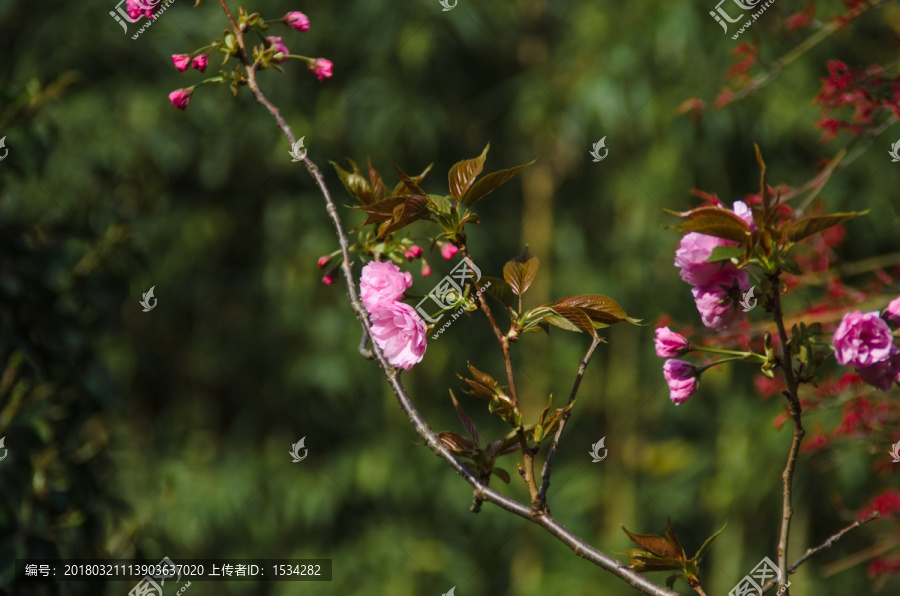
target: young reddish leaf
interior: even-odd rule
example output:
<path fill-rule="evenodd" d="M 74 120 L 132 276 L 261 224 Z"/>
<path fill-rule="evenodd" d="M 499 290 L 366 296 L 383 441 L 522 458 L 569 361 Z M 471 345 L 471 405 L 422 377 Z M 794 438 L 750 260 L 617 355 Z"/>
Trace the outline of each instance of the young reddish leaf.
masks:
<path fill-rule="evenodd" d="M 531 255 L 526 245 L 525 251 L 519 256 L 505 264 L 503 271 L 505 281 L 508 283 L 511 289 L 516 295 L 521 297 L 527 290 L 533 282 L 536 276 L 539 266 L 539 259 Z"/>
<path fill-rule="evenodd" d="M 588 294 L 561 298 L 548 306 L 554 309 L 558 306 L 579 308 L 587 314 L 591 320 L 597 323 L 610 324 L 625 322 L 635 324 L 639 323 L 640 319 L 631 318 L 616 301 L 604 295 L 596 294 Z"/>
<path fill-rule="evenodd" d="M 531 162 L 507 169 L 491 173 L 478 180 L 469 190 L 465 195 L 464 200 L 464 204 L 468 207 L 470 207 L 516 175 L 520 171 L 533 164 L 536 160 L 531 161 Z"/>
<path fill-rule="evenodd" d="M 653 554 L 658 556 L 682 561 L 687 560 L 682 549 L 676 547 L 667 537 L 654 535 L 643 535 L 635 534 L 629 531 L 622 525 L 622 529 L 635 544 Z"/>
<path fill-rule="evenodd" d="M 475 424 L 466 414 L 458 402 L 452 390 L 450 390 L 450 397 L 458 413 L 460 419 L 469 434 L 473 440 L 476 446 L 480 443 L 479 435 Z"/>
<path fill-rule="evenodd" d="M 786 230 L 786 238 L 792 242 L 796 242 L 821 232 L 829 228 L 843 223 L 856 217 L 867 214 L 869 210 L 861 212 L 835 213 L 823 216 L 807 218 L 793 223 L 788 226 Z"/>
<path fill-rule="evenodd" d="M 367 161 L 370 184 L 371 184 L 376 201 L 381 199 L 387 196 L 387 188 L 381 176 L 374 168 L 369 157 L 367 157 Z"/>
<path fill-rule="evenodd" d="M 392 195 L 405 195 L 416 194 L 424 196 L 428 194 L 418 186 L 432 167 L 432 163 L 420 174 L 414 177 L 410 177 L 402 171 L 394 164 L 396 170 L 401 181 L 395 188 Z"/>
<path fill-rule="evenodd" d="M 585 332 L 592 336 L 597 334 L 590 317 L 582 309 L 575 307 L 557 305 L 550 307 L 552 312 L 561 317 L 576 328 L 574 330 Z M 570 326 L 560 324 L 559 320 L 550 315 L 544 317 L 544 320 L 561 328 L 569 330 L 573 330 Z"/>
<path fill-rule="evenodd" d="M 668 527 L 665 533 L 665 536 L 677 551 L 681 552 L 681 559 L 683 560 L 687 558 L 683 548 L 673 528 L 671 520 L 669 516 L 667 516 Z"/>
<path fill-rule="evenodd" d="M 395 207 L 392 213 L 392 221 L 384 221 L 378 231 L 378 237 L 381 238 L 392 232 L 399 230 L 420 219 L 430 217 L 429 202 L 425 196 L 415 195 L 406 197 L 404 203 Z"/>
<path fill-rule="evenodd" d="M 685 212 L 680 213 L 668 210 L 666 211 L 688 221 L 673 227 L 682 232 L 695 232 L 731 240 L 743 244 L 748 242 L 750 234 L 749 227 L 745 221 L 731 211 L 720 207 L 704 206 Z"/>
<path fill-rule="evenodd" d="M 505 470 L 501 468 L 493 468 L 492 473 L 501 479 L 504 483 L 509 484 L 510 482 L 510 477 L 509 473 Z"/>
<path fill-rule="evenodd" d="M 490 444 L 486 450 L 488 454 L 494 457 L 497 457 L 515 452 L 521 448 L 521 444 L 519 440 L 517 431 L 513 430 L 503 438 Z M 528 429 L 526 426 L 526 433 Z"/>
<path fill-rule="evenodd" d="M 511 306 L 514 300 L 514 296 L 511 287 L 503 279 L 487 276 L 483 276 L 476 284 L 479 289 L 485 288 L 486 293 L 507 307 Z"/>
<path fill-rule="evenodd" d="M 475 445 L 471 440 L 467 439 L 456 433 L 450 432 L 439 432 L 439 438 L 444 446 L 453 452 L 458 455 L 463 455 L 475 449 Z"/>
<path fill-rule="evenodd" d="M 450 170 L 448 176 L 451 195 L 457 202 L 461 201 L 464 196 L 482 170 L 490 145 L 489 142 L 479 157 L 458 162 Z"/>
<path fill-rule="evenodd" d="M 474 379 L 490 388 L 499 390 L 500 387 L 498 382 L 490 375 L 479 370 L 467 361 L 467 366 Z"/>

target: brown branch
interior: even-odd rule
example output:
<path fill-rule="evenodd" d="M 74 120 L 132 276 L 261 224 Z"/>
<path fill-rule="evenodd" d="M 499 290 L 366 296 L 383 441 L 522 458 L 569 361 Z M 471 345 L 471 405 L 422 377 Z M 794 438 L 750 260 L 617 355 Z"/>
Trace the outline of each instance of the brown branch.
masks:
<path fill-rule="evenodd" d="M 565 411 L 560 420 L 559 425 L 547 454 L 542 471 L 542 481 L 538 497 L 538 501 L 542 507 L 546 507 L 546 495 L 549 488 L 551 471 L 552 460 L 556 452 L 561 435 L 571 412 L 571 407 L 575 400 L 584 374 L 593 354 L 600 342 L 599 336 L 595 335 L 591 344 L 580 364 L 567 405 L 568 409 Z"/>
<path fill-rule="evenodd" d="M 877 510 L 865 518 L 854 522 L 830 537 L 818 546 L 809 548 L 798 560 L 793 563 L 787 571 L 788 574 L 792 574 L 803 564 L 810 558 L 821 551 L 831 547 L 835 543 L 852 530 L 880 517 L 880 513 Z M 774 587 L 775 581 L 773 578 L 763 586 L 763 593 Z"/>
<path fill-rule="evenodd" d="M 473 487 L 475 498 L 489 502 L 507 511 L 539 525 L 581 557 L 614 575 L 637 590 L 650 596 L 680 596 L 675 592 L 661 587 L 611 557 L 591 546 L 550 516 L 498 493 L 484 483 L 461 463 L 450 450 L 443 445 L 437 433 L 432 430 L 412 403 L 399 377 L 401 372 L 389 364 L 380 348 L 373 342 L 371 350 L 398 400 L 399 406 L 407 415 L 415 430 L 433 452 L 446 462 Z M 365 333 L 371 337 L 371 330 L 366 312 L 357 294 L 349 257 L 349 241 L 344 230 L 334 202 L 319 169 L 307 156 L 303 160 L 320 190 L 340 243 L 343 259 L 342 268 L 347 286 L 348 300 Z M 295 141 L 290 128 L 281 117 L 278 109 L 269 102 L 256 84 L 254 78 L 250 88 L 258 102 L 268 109 L 291 144 Z M 224 0 L 219 0 L 228 17 L 243 49 L 243 38 Z M 483 306 L 488 307 L 482 293 L 479 297 Z M 489 315 L 489 319 L 498 332 L 494 318 Z M 503 353 L 508 357 L 508 343 Z M 248 80 L 252 69 L 248 64 Z M 510 392 L 515 389 L 511 382 Z"/>
<path fill-rule="evenodd" d="M 792 484 L 795 467 L 801 443 L 805 433 L 801 420 L 802 409 L 798 395 L 799 382 L 794 374 L 792 353 L 784 323 L 780 297 L 780 270 L 769 276 L 772 288 L 773 317 L 777 326 L 783 352 L 781 364 L 784 374 L 787 389 L 785 393 L 789 402 L 791 417 L 794 427 L 794 432 L 787 462 L 782 474 L 783 486 L 782 521 L 777 553 L 781 577 L 778 584 L 784 595 L 789 596 L 789 588 L 784 586 L 787 579 L 787 553 L 789 544 L 790 524 L 793 513 L 792 504 Z"/>

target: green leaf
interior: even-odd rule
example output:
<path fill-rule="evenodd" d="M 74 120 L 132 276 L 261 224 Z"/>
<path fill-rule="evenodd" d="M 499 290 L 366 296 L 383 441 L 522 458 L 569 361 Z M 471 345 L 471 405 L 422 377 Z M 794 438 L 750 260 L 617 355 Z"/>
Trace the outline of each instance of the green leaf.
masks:
<path fill-rule="evenodd" d="M 562 306 L 553 306 L 549 309 L 557 315 L 566 321 L 568 324 L 563 323 L 556 317 L 549 314 L 544 317 L 544 320 L 558 327 L 572 331 L 577 331 L 584 332 L 592 336 L 596 334 L 596 331 L 590 317 L 581 309 L 576 307 Z"/>
<path fill-rule="evenodd" d="M 521 424 L 521 413 L 512 403 L 510 399 L 505 396 L 497 396 L 490 401 L 489 408 L 490 413 L 496 413 L 505 421 L 515 428 L 518 428 Z"/>
<path fill-rule="evenodd" d="M 710 255 L 706 260 L 706 262 L 716 262 L 728 260 L 735 258 L 739 259 L 744 256 L 745 252 L 744 248 L 740 246 L 724 245 L 726 246 L 718 246 L 714 247 Z"/>
<path fill-rule="evenodd" d="M 490 145 L 489 142 L 479 157 L 458 162 L 450 170 L 448 175 L 449 181 L 449 187 L 451 195 L 457 202 L 461 201 L 464 196 L 482 170 Z"/>
<path fill-rule="evenodd" d="M 535 163 L 536 159 L 531 162 L 507 169 L 491 173 L 478 180 L 465 195 L 464 200 L 464 204 L 468 207 L 470 207 L 516 175 L 518 172 Z"/>
<path fill-rule="evenodd" d="M 707 539 L 700 548 L 697 552 L 693 558 L 695 562 L 699 564 L 699 563 L 703 557 L 713 544 L 718 537 L 720 535 L 727 525 L 727 521 L 718 531 Z"/>
<path fill-rule="evenodd" d="M 519 256 L 505 264 L 503 271 L 505 281 L 508 283 L 513 293 L 521 297 L 527 290 L 533 282 L 536 277 L 539 266 L 539 259 L 531 255 L 526 245 L 525 251 Z"/>
<path fill-rule="evenodd" d="M 343 169 L 334 161 L 329 161 L 338 174 L 341 181 L 346 190 L 356 201 L 362 205 L 367 205 L 375 202 L 376 198 L 371 185 L 359 171 L 357 165 L 352 160 L 346 159 L 352 166 L 353 172 L 349 172 Z"/>
<path fill-rule="evenodd" d="M 499 278 L 487 276 L 483 276 L 476 284 L 479 290 L 486 287 L 487 294 L 500 302 L 507 307 L 511 306 L 514 300 L 514 295 L 510 286 L 503 280 Z"/>
<path fill-rule="evenodd" d="M 509 484 L 510 482 L 510 477 L 509 473 L 505 470 L 501 468 L 493 468 L 492 473 L 501 479 L 504 483 Z"/>
<path fill-rule="evenodd" d="M 793 243 L 821 232 L 831 227 L 838 225 L 856 217 L 867 214 L 870 210 L 859 212 L 835 213 L 823 216 L 807 218 L 793 223 L 786 228 L 786 238 Z"/>
<path fill-rule="evenodd" d="M 494 442 L 489 445 L 486 451 L 490 455 L 497 457 L 515 452 L 521 448 L 521 444 L 519 440 L 517 430 L 513 430 L 507 434 L 504 438 Z"/>

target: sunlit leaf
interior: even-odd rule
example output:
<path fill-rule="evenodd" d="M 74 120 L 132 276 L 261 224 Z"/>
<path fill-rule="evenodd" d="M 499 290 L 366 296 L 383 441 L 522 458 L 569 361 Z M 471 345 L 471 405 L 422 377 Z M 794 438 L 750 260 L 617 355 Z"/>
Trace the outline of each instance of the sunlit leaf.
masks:
<path fill-rule="evenodd" d="M 745 249 L 741 246 L 726 245 L 714 247 L 710 255 L 706 260 L 706 262 L 716 262 L 729 260 L 733 258 L 739 258 L 743 257 L 745 253 Z"/>
<path fill-rule="evenodd" d="M 482 170 L 490 144 L 488 143 L 481 155 L 475 158 L 461 161 L 452 166 L 448 175 L 450 192 L 453 199 L 460 202 Z"/>
<path fill-rule="evenodd" d="M 572 325 L 560 324 L 559 319 L 549 314 L 543 318 L 544 320 L 558 327 L 569 330 L 579 331 L 594 335 L 596 331 L 589 316 L 582 309 L 568 306 L 552 306 L 551 311 Z"/>
<path fill-rule="evenodd" d="M 613 324 L 623 322 L 638 324 L 640 319 L 629 317 L 622 307 L 614 300 L 604 295 L 596 294 L 588 294 L 561 298 L 547 306 L 554 309 L 558 306 L 579 308 L 593 321 L 597 323 Z"/>
<path fill-rule="evenodd" d="M 512 305 L 514 300 L 514 295 L 510 286 L 503 279 L 487 276 L 482 276 L 476 285 L 480 289 L 486 287 L 485 292 L 490 296 L 502 303 L 503 305 L 508 307 Z"/>
<path fill-rule="evenodd" d="M 523 254 L 508 262 L 504 266 L 503 272 L 505 281 L 508 283 L 513 293 L 518 296 L 522 296 L 534 281 L 539 267 L 539 259 L 531 255 L 526 247 Z"/>
<path fill-rule="evenodd" d="M 376 201 L 376 197 L 369 182 L 359 171 L 357 166 L 353 160 L 346 159 L 352 165 L 353 172 L 349 172 L 343 169 L 335 162 L 329 161 L 337 173 L 343 185 L 347 191 L 356 201 L 362 205 L 367 205 Z"/>
<path fill-rule="evenodd" d="M 683 551 L 669 540 L 667 537 L 655 535 L 645 535 L 635 534 L 629 531 L 623 526 L 621 526 L 623 530 L 634 543 L 640 547 L 658 556 L 682 561 L 686 559 Z"/>
<path fill-rule="evenodd" d="M 442 444 L 456 454 L 461 455 L 473 450 L 475 447 L 474 443 L 470 440 L 456 433 L 450 432 L 442 432 L 438 434 Z"/>
<path fill-rule="evenodd" d="M 835 213 L 823 216 L 813 217 L 807 218 L 793 223 L 788 226 L 786 230 L 786 238 L 792 242 L 796 242 L 821 232 L 827 229 L 845 222 L 856 217 L 869 213 L 869 209 L 861 212 Z"/>
<path fill-rule="evenodd" d="M 465 195 L 464 200 L 464 204 L 468 207 L 470 207 L 516 175 L 520 171 L 533 164 L 536 160 L 531 161 L 531 162 L 511 168 L 491 173 L 478 180 Z"/>
<path fill-rule="evenodd" d="M 401 181 L 395 188 L 392 193 L 394 195 L 405 195 L 416 194 L 425 196 L 428 194 L 418 186 L 430 170 L 433 164 L 430 164 L 422 173 L 417 176 L 411 177 L 399 169 L 395 164 L 394 166 Z"/>

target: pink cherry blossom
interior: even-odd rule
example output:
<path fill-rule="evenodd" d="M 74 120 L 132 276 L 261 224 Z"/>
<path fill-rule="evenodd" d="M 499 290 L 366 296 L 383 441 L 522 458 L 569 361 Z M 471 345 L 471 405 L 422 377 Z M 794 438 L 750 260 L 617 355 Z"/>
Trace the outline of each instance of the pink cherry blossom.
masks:
<path fill-rule="evenodd" d="M 670 392 L 670 398 L 676 405 L 680 405 L 686 401 L 696 392 L 699 382 L 699 376 L 696 367 L 692 364 L 681 360 L 671 359 L 665 362 L 663 366 L 664 376 L 669 386 Z"/>
<path fill-rule="evenodd" d="M 656 329 L 656 335 L 655 339 L 656 353 L 660 358 L 673 358 L 684 355 L 691 349 L 688 340 L 683 336 L 670 330 L 667 326 Z"/>
<path fill-rule="evenodd" d="M 453 258 L 459 251 L 458 247 L 451 243 L 439 243 L 440 249 L 442 256 L 445 260 L 449 260 Z"/>
<path fill-rule="evenodd" d="M 284 23 L 300 32 L 304 32 L 309 30 L 310 26 L 309 20 L 307 16 L 301 12 L 297 11 L 293 11 L 286 14 L 282 19 Z"/>
<path fill-rule="evenodd" d="M 192 89 L 179 89 L 170 93 L 168 97 L 173 106 L 183 111 L 186 109 L 191 95 L 193 91 Z"/>
<path fill-rule="evenodd" d="M 891 324 L 896 326 L 900 324 L 900 296 L 891 301 L 882 313 L 882 317 Z"/>
<path fill-rule="evenodd" d="M 205 72 L 208 62 L 208 54 L 201 54 L 195 57 L 194 56 L 191 66 L 201 72 Z"/>
<path fill-rule="evenodd" d="M 184 72 L 190 66 L 191 62 L 191 56 L 187 54 L 175 54 L 171 55 L 171 59 L 174 65 L 179 72 Z"/>
<path fill-rule="evenodd" d="M 707 284 L 694 287 L 692 291 L 697 309 L 700 314 L 703 324 L 708 328 L 721 331 L 732 327 L 742 320 L 746 314 L 739 309 L 728 293 L 737 291 L 746 292 L 750 286 L 748 273 L 729 264 L 710 278 Z"/>
<path fill-rule="evenodd" d="M 319 81 L 322 81 L 323 79 L 332 77 L 332 73 L 333 63 L 329 60 L 321 58 L 316 58 L 309 65 L 309 69 L 316 75 Z"/>
<path fill-rule="evenodd" d="M 888 357 L 884 360 L 868 366 L 857 368 L 856 371 L 865 382 L 883 391 L 888 391 L 894 383 L 900 385 L 900 349 L 892 345 L 892 349 Z"/>
<path fill-rule="evenodd" d="M 753 218 L 752 212 L 749 206 L 742 201 L 735 201 L 733 204 L 733 212 L 747 223 L 751 231 L 757 230 L 757 227 Z"/>
<path fill-rule="evenodd" d="M 366 309 L 370 314 L 388 305 L 401 299 L 406 289 L 412 285 L 412 275 L 408 272 L 403 272 L 392 262 L 369 262 L 362 270 L 360 281 L 360 297 Z"/>
<path fill-rule="evenodd" d="M 405 258 L 410 261 L 414 260 L 414 259 L 419 257 L 423 254 L 423 250 L 419 246 L 415 245 L 411 245 L 404 253 Z"/>
<path fill-rule="evenodd" d="M 833 344 L 836 350 L 836 358 L 839 363 L 846 366 L 864 367 L 887 360 L 894 349 L 890 326 L 880 317 L 877 311 L 863 314 L 858 311 L 853 311 L 844 315 L 833 337 Z"/>
<path fill-rule="evenodd" d="M 393 302 L 370 314 L 372 338 L 382 351 L 391 365 L 407 371 L 422 360 L 426 349 L 426 325 L 412 306 L 402 302 Z"/>
<path fill-rule="evenodd" d="M 690 232 L 681 239 L 675 258 L 675 266 L 680 269 L 680 276 L 686 282 L 692 285 L 699 286 L 707 284 L 712 276 L 716 274 L 723 266 L 721 262 L 711 263 L 706 262 L 715 247 L 736 244 L 720 238 L 694 232 Z"/>

